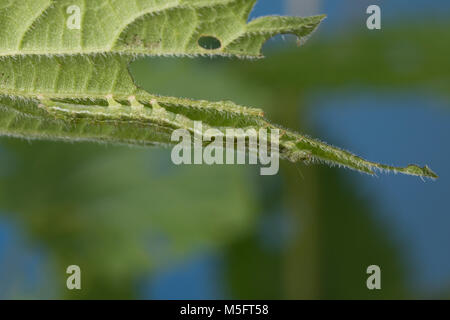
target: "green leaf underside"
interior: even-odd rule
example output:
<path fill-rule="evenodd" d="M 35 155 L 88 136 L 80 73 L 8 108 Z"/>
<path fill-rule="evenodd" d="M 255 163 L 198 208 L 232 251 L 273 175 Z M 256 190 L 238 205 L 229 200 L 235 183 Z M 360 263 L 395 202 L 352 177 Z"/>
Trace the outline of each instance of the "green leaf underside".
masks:
<path fill-rule="evenodd" d="M 409 166 L 405 168 L 392 167 L 367 161 L 350 153 L 275 125 L 265 119 L 262 110 L 240 106 L 228 101 L 210 102 L 159 96 L 148 93 L 136 86 L 128 70 L 129 63 L 140 55 L 195 56 L 235 56 L 243 58 L 261 58 L 261 47 L 270 38 L 278 34 L 293 34 L 304 41 L 318 26 L 325 16 L 317 16 L 305 18 L 270 16 L 247 21 L 256 0 L 59 0 L 0 0 L 0 135 L 36 139 L 122 143 L 133 145 L 172 145 L 171 134 L 176 129 L 185 129 L 194 133 L 194 120 L 203 121 L 204 129 L 215 128 L 224 133 L 228 129 L 279 129 L 281 133 L 280 142 L 280 156 L 293 162 L 321 161 L 371 174 L 377 169 L 433 178 L 438 177 L 427 167 Z M 67 28 L 67 7 L 77 5 L 82 11 L 81 27 L 78 31 Z M 217 44 L 210 49 L 200 43 L 205 38 L 212 38 Z"/>

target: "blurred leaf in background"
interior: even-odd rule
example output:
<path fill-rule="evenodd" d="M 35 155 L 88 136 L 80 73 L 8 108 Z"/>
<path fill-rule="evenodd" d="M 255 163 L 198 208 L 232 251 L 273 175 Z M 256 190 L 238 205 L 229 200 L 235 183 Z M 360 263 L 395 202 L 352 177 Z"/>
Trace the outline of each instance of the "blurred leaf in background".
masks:
<path fill-rule="evenodd" d="M 170 153 L 153 150 L 148 151 L 128 148 L 83 144 L 65 144 L 40 142 L 26 143 L 11 140 L 2 142 L 14 164 L 14 169 L 2 178 L 1 208 L 12 215 L 27 230 L 29 243 L 39 242 L 46 246 L 55 262 L 53 268 L 55 278 L 62 280 L 66 278 L 65 267 L 76 263 L 83 271 L 83 290 L 68 297 L 99 298 L 130 298 L 136 296 L 139 277 L 149 273 L 155 267 L 160 267 L 195 249 L 219 245 L 227 242 L 237 234 L 244 232 L 254 219 L 256 205 L 243 169 L 222 167 L 210 168 L 196 166 L 181 168 L 169 165 Z M 69 293 L 64 288 L 66 281 L 59 281 L 61 294 Z"/>

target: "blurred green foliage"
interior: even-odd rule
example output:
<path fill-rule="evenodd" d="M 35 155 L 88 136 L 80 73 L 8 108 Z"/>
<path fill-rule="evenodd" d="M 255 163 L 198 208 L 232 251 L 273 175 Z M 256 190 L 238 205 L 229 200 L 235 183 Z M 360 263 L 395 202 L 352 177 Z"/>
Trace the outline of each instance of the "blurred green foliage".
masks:
<path fill-rule="evenodd" d="M 167 164 L 170 160 L 170 154 L 166 151 L 130 149 L 131 148 L 83 144 L 67 144 L 43 142 L 25 143 L 11 140 L 2 142 L 14 164 L 7 176 L 2 179 L 1 208 L 18 219 L 29 234 L 29 242 L 42 242 L 49 250 L 55 260 L 54 271 L 61 285 L 60 292 L 73 297 L 94 298 L 125 298 L 135 296 L 138 286 L 137 281 L 155 267 L 161 267 L 194 250 L 224 244 L 238 234 L 245 232 L 254 219 L 256 204 L 252 202 L 252 189 L 247 181 L 243 168 L 219 167 L 175 167 Z M 71 264 L 78 264 L 83 271 L 83 289 L 78 293 L 65 291 L 65 268 Z"/>
<path fill-rule="evenodd" d="M 28 242 L 40 242 L 47 247 L 52 259 L 55 279 L 60 279 L 58 297 L 75 298 L 137 298 L 140 279 L 160 268 L 165 267 L 197 250 L 214 247 L 224 251 L 226 281 L 232 298 L 330 298 L 410 298 L 402 276 L 404 267 L 398 257 L 396 246 L 382 226 L 374 222 L 370 200 L 358 198 L 355 186 L 347 178 L 347 173 L 327 168 L 307 167 L 284 163 L 279 181 L 258 176 L 253 167 L 176 167 L 171 164 L 169 151 L 85 144 L 68 144 L 1 139 L 2 172 L 0 176 L 0 212 L 19 221 L 29 236 Z M 312 41 L 302 49 L 268 50 L 267 59 L 262 61 L 165 59 L 156 58 L 137 61 L 130 67 L 137 83 L 149 91 L 169 95 L 218 100 L 226 99 L 263 108 L 275 121 L 305 132 L 312 128 L 305 120 L 310 106 L 305 103 L 307 94 L 319 90 L 337 90 L 347 86 L 367 86 L 390 90 L 397 88 L 413 89 L 420 88 L 445 96 L 450 92 L 449 56 L 448 27 L 428 24 L 403 27 L 400 23 L 398 29 L 376 33 L 347 34 L 344 38 L 323 37 Z M 282 250 L 268 250 L 261 243 L 258 222 L 265 218 L 271 205 L 285 208 L 295 232 Z M 365 268 L 374 261 L 383 264 L 386 287 L 380 292 L 367 291 Z M 83 289 L 78 294 L 65 289 L 65 267 L 77 263 L 83 269 Z"/>

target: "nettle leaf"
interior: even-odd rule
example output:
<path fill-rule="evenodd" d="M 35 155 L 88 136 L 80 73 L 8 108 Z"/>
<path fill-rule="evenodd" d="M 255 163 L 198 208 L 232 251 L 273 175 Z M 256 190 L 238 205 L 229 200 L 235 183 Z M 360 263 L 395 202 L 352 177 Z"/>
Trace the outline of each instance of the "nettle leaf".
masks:
<path fill-rule="evenodd" d="M 316 16 L 304 18 L 271 16 L 258 18 L 248 22 L 248 17 L 257 0 L 0 0 L 0 135 L 36 139 L 122 143 L 133 145 L 172 145 L 171 134 L 176 129 L 185 129 L 194 132 L 194 121 L 201 120 L 204 124 L 204 129 L 215 128 L 225 133 L 227 128 L 281 130 L 281 136 L 279 144 L 280 156 L 293 162 L 321 161 L 373 174 L 374 168 L 433 178 L 438 177 L 427 167 L 421 168 L 415 165 L 399 168 L 369 162 L 350 153 L 275 125 L 266 120 L 262 110 L 240 106 L 230 102 L 211 102 L 158 96 L 144 91 L 135 84 L 128 70 L 129 63 L 140 56 L 233 56 L 243 58 L 261 58 L 261 47 L 270 38 L 278 34 L 295 34 L 302 43 L 318 26 L 325 16 Z"/>

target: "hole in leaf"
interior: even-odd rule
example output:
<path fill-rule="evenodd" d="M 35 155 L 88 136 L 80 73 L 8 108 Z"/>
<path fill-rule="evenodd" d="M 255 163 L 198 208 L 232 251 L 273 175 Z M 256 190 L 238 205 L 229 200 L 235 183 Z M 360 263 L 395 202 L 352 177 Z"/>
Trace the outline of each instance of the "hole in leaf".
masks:
<path fill-rule="evenodd" d="M 207 50 L 215 50 L 221 48 L 221 42 L 218 38 L 211 36 L 203 36 L 199 38 L 198 42 L 199 46 Z"/>

